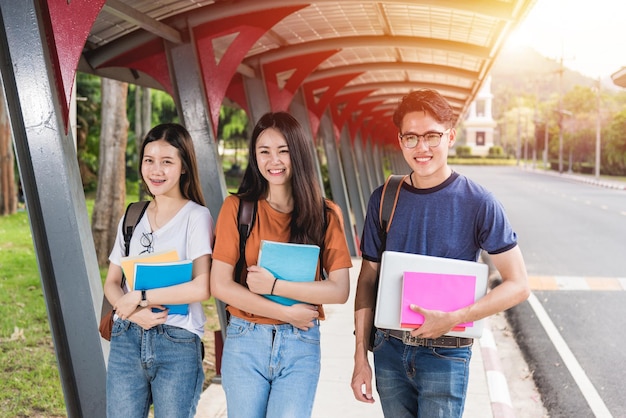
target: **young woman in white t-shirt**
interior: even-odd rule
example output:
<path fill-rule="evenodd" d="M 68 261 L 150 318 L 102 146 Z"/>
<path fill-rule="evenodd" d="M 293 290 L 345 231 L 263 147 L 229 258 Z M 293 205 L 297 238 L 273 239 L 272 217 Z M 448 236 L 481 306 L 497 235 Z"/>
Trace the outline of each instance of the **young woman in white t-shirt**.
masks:
<path fill-rule="evenodd" d="M 180 260 L 193 260 L 192 281 L 183 284 L 143 291 L 129 289 L 125 295 L 121 288 L 122 278 L 121 258 L 125 255 L 121 221 L 118 227 L 116 242 L 109 258 L 110 264 L 104 287 L 106 296 L 113 306 L 116 314 L 113 326 L 107 374 L 107 417 L 112 418 L 147 417 L 152 403 L 155 417 L 193 417 L 202 389 L 204 378 L 202 363 L 202 338 L 205 319 L 201 303 L 209 298 L 209 274 L 213 227 L 211 215 L 205 205 L 199 181 L 196 157 L 191 137 L 185 128 L 177 124 L 163 124 L 155 127 L 147 134 L 140 151 L 141 176 L 145 186 L 152 199 L 131 237 L 129 256 L 176 249 Z M 166 305 L 188 304 L 188 314 L 170 314 Z"/>

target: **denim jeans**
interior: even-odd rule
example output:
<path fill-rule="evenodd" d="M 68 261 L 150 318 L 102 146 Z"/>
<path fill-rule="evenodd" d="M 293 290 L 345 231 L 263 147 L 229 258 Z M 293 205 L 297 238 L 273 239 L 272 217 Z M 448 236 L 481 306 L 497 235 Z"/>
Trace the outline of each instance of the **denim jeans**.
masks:
<path fill-rule="evenodd" d="M 310 418 L 320 372 L 320 342 L 319 321 L 315 320 L 315 326 L 306 331 L 302 331 L 288 324 L 280 325 L 259 325 L 237 317 L 231 316 L 224 345 L 222 361 L 222 385 L 225 391 L 229 418 Z"/>
<path fill-rule="evenodd" d="M 441 348 L 410 346 L 378 330 L 375 338 L 373 351 L 374 355 L 376 385 L 385 418 L 462 418 L 468 383 L 471 347 L 451 348 Z"/>
<path fill-rule="evenodd" d="M 200 338 L 195 334 L 182 328 L 166 325 L 159 325 L 149 330 L 145 330 L 130 321 L 117 319 L 113 325 L 107 373 L 106 393 L 108 418 L 144 418 L 148 416 L 150 404 L 154 404 L 154 418 L 167 417 L 193 418 L 202 390 L 204 378 Z"/>

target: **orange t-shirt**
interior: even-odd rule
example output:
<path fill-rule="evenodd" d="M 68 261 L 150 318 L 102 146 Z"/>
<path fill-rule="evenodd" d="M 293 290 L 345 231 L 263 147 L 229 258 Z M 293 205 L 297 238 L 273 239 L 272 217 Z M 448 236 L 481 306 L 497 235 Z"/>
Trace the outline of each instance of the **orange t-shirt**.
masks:
<path fill-rule="evenodd" d="M 290 228 L 291 214 L 279 212 L 274 209 L 264 200 L 259 200 L 254 224 L 246 243 L 246 266 L 257 265 L 259 249 L 261 240 L 268 240 L 282 242 L 288 242 L 290 234 Z M 237 218 L 240 199 L 235 196 L 228 196 L 224 201 L 217 220 L 215 242 L 212 258 L 235 266 L 239 258 L 239 233 L 237 227 Z M 324 246 L 322 257 L 324 269 L 328 272 L 339 269 L 352 267 L 351 257 L 348 249 L 343 227 L 343 219 L 339 207 L 327 199 L 327 205 L 330 210 L 326 212 L 327 224 Z M 252 322 L 264 324 L 278 324 L 283 322 L 274 319 L 252 314 L 229 304 L 227 308 L 232 315 L 243 318 Z M 323 306 L 319 306 L 320 319 L 324 319 Z M 316 280 L 320 280 L 319 267 Z"/>

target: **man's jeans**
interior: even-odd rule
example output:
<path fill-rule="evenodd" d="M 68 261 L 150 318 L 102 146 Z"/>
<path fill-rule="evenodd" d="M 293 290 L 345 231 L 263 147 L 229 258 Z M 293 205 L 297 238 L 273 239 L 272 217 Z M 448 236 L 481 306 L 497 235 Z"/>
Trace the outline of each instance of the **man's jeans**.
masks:
<path fill-rule="evenodd" d="M 302 331 L 288 324 L 280 325 L 259 325 L 231 315 L 224 346 L 222 362 L 222 385 L 226 393 L 228 418 L 305 418 L 311 416 L 313 404 L 320 373 L 320 342 L 319 321 L 315 320 L 315 326 L 306 331 Z"/>
<path fill-rule="evenodd" d="M 389 336 L 378 330 L 376 334 L 373 351 L 375 368 L 376 385 L 385 417 L 394 418 L 462 418 L 469 377 L 469 364 L 471 356 L 471 347 L 451 348 L 434 348 L 406 345 L 400 340 Z"/>
<path fill-rule="evenodd" d="M 130 321 L 117 319 L 113 325 L 107 374 L 107 418 L 143 418 L 148 416 L 150 404 L 154 402 L 154 414 L 155 418 L 168 417 L 193 418 L 202 390 L 204 378 L 200 338 L 195 334 L 182 328 L 166 325 L 159 325 L 149 330 L 145 330 Z"/>

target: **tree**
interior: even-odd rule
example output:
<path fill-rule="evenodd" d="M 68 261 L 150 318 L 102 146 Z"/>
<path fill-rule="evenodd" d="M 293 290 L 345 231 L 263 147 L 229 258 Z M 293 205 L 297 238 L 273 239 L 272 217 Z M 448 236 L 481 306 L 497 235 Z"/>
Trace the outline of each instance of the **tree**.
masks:
<path fill-rule="evenodd" d="M 130 189 L 126 191 L 130 194 L 137 194 L 142 201 L 145 197 L 145 191 L 142 185 L 139 169 L 138 158 L 138 151 L 145 136 L 150 129 L 154 126 L 161 123 L 178 123 L 179 119 L 175 103 L 171 96 L 167 93 L 163 91 L 135 85 L 130 85 L 129 88 L 127 104 L 127 113 L 131 127 L 129 134 L 126 155 L 127 185 Z"/>
<path fill-rule="evenodd" d="M 5 106 L 4 90 L 0 87 L 0 192 L 0 215 L 7 215 L 17 212 L 17 195 L 15 179 L 14 162 L 14 157 L 11 140 L 12 138 L 8 115 Z"/>
<path fill-rule="evenodd" d="M 603 168 L 605 167 L 608 174 L 622 175 L 626 174 L 626 137 L 623 132 L 626 128 L 626 110 L 623 110 L 614 117 L 607 130 L 605 151 L 603 155 Z"/>
<path fill-rule="evenodd" d="M 571 116 L 565 117 L 564 122 L 565 134 L 565 144 L 569 153 L 569 170 L 582 171 L 582 165 L 586 165 L 589 170 L 595 163 L 595 154 L 596 130 L 598 119 L 598 102 L 597 91 L 589 87 L 576 86 L 563 96 L 563 102 L 564 108 L 570 112 Z M 601 95 L 600 103 L 606 103 L 603 107 L 602 113 L 604 113 L 603 119 L 612 111 L 610 102 L 605 95 Z M 600 125 L 604 125 L 606 121 L 602 120 Z"/>
<path fill-rule="evenodd" d="M 532 106 L 520 99 L 515 101 L 517 106 L 511 108 L 503 114 L 499 122 L 501 133 L 499 145 L 502 147 L 507 155 L 512 155 L 520 159 L 525 157 L 523 150 L 528 148 L 525 144 L 530 144 L 531 152 L 534 145 L 535 119 L 535 112 Z"/>
<path fill-rule="evenodd" d="M 106 266 L 109 254 L 113 245 L 117 229 L 118 222 L 124 210 L 126 191 L 125 181 L 126 177 L 126 151 L 129 123 L 126 113 L 126 104 L 128 88 L 128 84 L 102 77 L 102 107 L 99 161 L 97 193 L 92 216 L 92 229 L 98 262 L 99 266 Z"/>
<path fill-rule="evenodd" d="M 151 117 L 152 113 L 151 98 L 151 90 L 146 87 L 135 86 L 135 119 L 134 123 L 135 129 L 135 142 L 136 150 L 139 150 L 144 137 L 149 131 L 151 127 Z M 142 186 L 141 175 L 139 171 L 140 164 L 137 164 L 138 178 L 138 190 L 139 200 L 144 200 L 145 196 L 145 191 Z"/>
<path fill-rule="evenodd" d="M 101 79 L 93 75 L 82 73 L 77 73 L 77 136 L 76 140 L 78 161 L 83 187 L 86 192 L 95 191 L 97 187 L 97 178 L 99 145 L 101 102 Z"/>
<path fill-rule="evenodd" d="M 223 149 L 225 153 L 227 149 L 234 149 L 234 158 L 230 169 L 234 172 L 239 172 L 241 168 L 238 160 L 238 156 L 241 139 L 245 140 L 247 134 L 248 118 L 244 110 L 240 108 L 222 105 L 220 109 L 219 122 L 217 136 L 223 140 Z"/>

